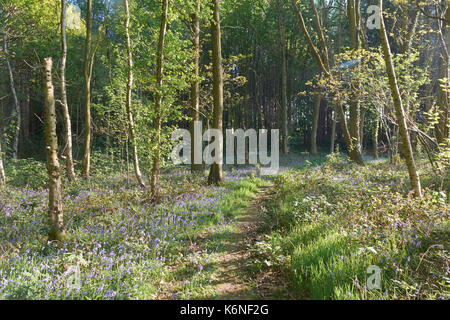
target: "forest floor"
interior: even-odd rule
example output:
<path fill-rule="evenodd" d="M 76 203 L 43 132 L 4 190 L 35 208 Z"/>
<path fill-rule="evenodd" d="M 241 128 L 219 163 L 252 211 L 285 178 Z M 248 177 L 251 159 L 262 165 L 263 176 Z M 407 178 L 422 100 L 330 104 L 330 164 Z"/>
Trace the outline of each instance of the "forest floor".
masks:
<path fill-rule="evenodd" d="M 354 166 L 338 155 L 313 158 L 298 153 L 281 158 L 280 174 L 273 177 L 260 177 L 255 167 L 229 167 L 224 172 L 224 183 L 220 186 L 208 186 L 205 181 L 207 172 L 193 175 L 185 168 L 172 168 L 161 176 L 162 200 L 157 206 L 146 201 L 146 190 L 139 188 L 120 169 L 109 164 L 97 163 L 94 168 L 100 168 L 89 181 L 64 182 L 64 218 L 70 239 L 64 244 L 46 242 L 48 192 L 46 185 L 45 164 L 23 159 L 7 166 L 8 187 L 0 192 L 0 299 L 322 299 L 448 299 L 450 278 L 449 259 L 448 179 L 441 190 L 442 182 L 431 174 L 424 161 L 418 162 L 424 188 L 424 199 L 410 198 L 406 167 L 401 164 L 393 165 L 384 160 L 368 161 L 365 167 Z M 383 273 L 382 290 L 368 290 L 368 268 L 376 266 Z M 22 174 L 32 170 L 32 175 Z"/>
<path fill-rule="evenodd" d="M 208 288 L 206 292 L 198 293 L 194 291 L 184 293 L 191 298 L 226 300 L 292 299 L 291 291 L 284 276 L 279 269 L 263 270 L 257 266 L 259 262 L 252 249 L 267 233 L 265 212 L 266 212 L 265 204 L 273 197 L 273 184 L 268 181 L 258 186 L 257 192 L 247 199 L 242 199 L 248 203 L 245 209 L 240 211 L 227 231 L 213 229 L 200 234 L 190 240 L 189 255 L 202 255 L 210 266 L 201 270 L 208 274 Z M 180 292 L 186 284 L 186 273 L 181 271 L 186 265 L 180 264 L 170 272 L 175 275 L 167 281 L 161 289 L 157 299 L 171 299 L 185 297 Z M 176 273 L 184 275 L 177 278 Z"/>

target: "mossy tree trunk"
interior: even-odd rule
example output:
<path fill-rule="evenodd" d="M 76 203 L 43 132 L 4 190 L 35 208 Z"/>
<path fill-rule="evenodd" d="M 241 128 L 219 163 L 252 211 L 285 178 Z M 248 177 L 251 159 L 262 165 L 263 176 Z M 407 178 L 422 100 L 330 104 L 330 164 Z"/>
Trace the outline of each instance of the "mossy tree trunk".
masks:
<path fill-rule="evenodd" d="M 213 129 L 216 129 L 222 132 L 223 112 L 223 73 L 222 64 L 221 41 L 221 31 L 219 10 L 220 10 L 219 0 L 212 0 L 213 17 L 211 21 L 212 61 L 213 59 L 213 93 L 214 97 L 213 120 Z M 211 166 L 208 181 L 209 184 L 217 184 L 221 183 L 223 178 L 222 163 L 213 163 Z M 218 148 L 217 152 L 223 153 L 223 140 Z M 218 158 L 222 159 L 222 154 L 220 154 Z"/>
<path fill-rule="evenodd" d="M 44 61 L 44 90 L 45 102 L 44 119 L 45 127 L 44 131 L 45 137 L 46 154 L 47 162 L 47 169 L 49 180 L 49 195 L 48 210 L 50 230 L 49 231 L 48 237 L 50 241 L 56 240 L 63 241 L 66 237 L 66 233 L 63 218 L 62 196 L 61 189 L 61 182 L 60 167 L 58 159 L 58 144 L 56 130 L 56 118 L 54 92 L 52 81 L 52 59 L 47 57 Z"/>
<path fill-rule="evenodd" d="M 91 109 L 90 105 L 91 101 L 91 69 L 92 65 L 91 60 L 91 49 L 92 27 L 92 0 L 87 0 L 86 17 L 86 31 L 85 46 L 84 67 L 83 71 L 84 77 L 84 93 L 85 105 L 84 112 L 85 110 L 84 137 L 84 150 L 82 164 L 82 175 L 84 179 L 88 179 L 90 172 L 91 141 Z"/>
<path fill-rule="evenodd" d="M 405 113 L 395 71 L 389 42 L 385 26 L 383 15 L 381 13 L 380 34 L 385 62 L 395 110 L 401 142 L 401 146 L 408 170 L 412 189 L 416 197 L 421 197 L 422 195 L 420 179 L 416 167 L 407 126 Z M 379 0 L 378 3 L 381 11 L 383 7 L 383 0 Z"/>
<path fill-rule="evenodd" d="M 349 152 L 351 160 L 359 165 L 363 165 L 364 163 L 362 155 L 361 136 L 361 132 L 360 128 L 361 122 L 361 109 L 359 97 L 360 84 L 357 82 L 353 84 L 355 89 L 351 96 L 351 100 L 349 104 L 349 131 L 351 139 L 350 151 Z M 356 51 L 359 50 L 361 45 L 360 36 L 361 21 L 360 16 L 360 0 L 349 0 L 347 3 L 347 16 L 349 23 L 349 28 L 351 48 Z"/>

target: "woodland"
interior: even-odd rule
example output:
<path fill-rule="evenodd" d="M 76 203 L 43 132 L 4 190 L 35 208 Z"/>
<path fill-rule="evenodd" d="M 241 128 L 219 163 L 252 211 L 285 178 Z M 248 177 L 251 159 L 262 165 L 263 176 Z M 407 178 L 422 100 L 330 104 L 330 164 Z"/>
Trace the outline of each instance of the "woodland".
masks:
<path fill-rule="evenodd" d="M 450 163 L 449 102 L 450 0 L 0 0 L 0 300 L 21 299 L 56 300 L 278 299 L 285 300 L 446 300 L 450 298 L 449 167 Z M 172 138 L 177 129 L 190 131 L 189 151 L 206 148 L 208 142 L 194 136 L 195 124 L 200 122 L 202 130 L 268 132 L 269 146 L 274 147 L 273 129 L 279 132 L 278 167 L 276 174 L 264 175 L 264 164 L 250 164 L 252 139 L 243 140 L 245 164 L 194 162 L 194 151 L 180 163 L 173 162 L 173 151 L 179 141 Z M 230 145 L 215 137 L 212 156 L 222 159 Z"/>

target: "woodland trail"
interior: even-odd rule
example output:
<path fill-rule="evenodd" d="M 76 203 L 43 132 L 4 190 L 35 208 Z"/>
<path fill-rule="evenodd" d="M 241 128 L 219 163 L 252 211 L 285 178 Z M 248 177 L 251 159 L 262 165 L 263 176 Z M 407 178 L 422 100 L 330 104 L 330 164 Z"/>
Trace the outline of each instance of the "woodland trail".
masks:
<path fill-rule="evenodd" d="M 256 272 L 252 271 L 252 258 L 248 246 L 253 244 L 264 236 L 262 229 L 264 223 L 263 210 L 265 203 L 272 197 L 272 185 L 260 187 L 258 195 L 251 203 L 245 213 L 236 218 L 236 226 L 235 231 L 227 237 L 223 245 L 223 250 L 217 263 L 217 271 L 213 284 L 215 287 L 216 295 L 212 298 L 222 300 L 278 299 L 277 298 L 289 299 L 288 292 L 289 292 L 281 278 L 281 275 L 274 271 Z"/>

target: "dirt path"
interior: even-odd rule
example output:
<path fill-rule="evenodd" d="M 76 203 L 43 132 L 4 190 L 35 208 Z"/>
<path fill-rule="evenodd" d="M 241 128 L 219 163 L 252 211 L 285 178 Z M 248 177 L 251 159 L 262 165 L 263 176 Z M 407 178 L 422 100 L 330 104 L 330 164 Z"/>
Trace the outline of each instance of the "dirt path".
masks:
<path fill-rule="evenodd" d="M 259 240 L 263 235 L 261 228 L 264 222 L 262 214 L 263 207 L 265 203 L 271 196 L 271 186 L 260 187 L 259 194 L 246 211 L 246 213 L 238 217 L 235 232 L 230 235 L 224 244 L 224 248 L 217 266 L 217 271 L 214 283 L 217 293 L 214 299 L 238 299 L 242 300 L 261 299 L 274 299 L 283 297 L 286 300 L 287 291 L 283 283 L 279 274 L 276 274 L 272 271 L 266 271 L 256 274 L 252 269 L 252 257 L 247 247 Z"/>

